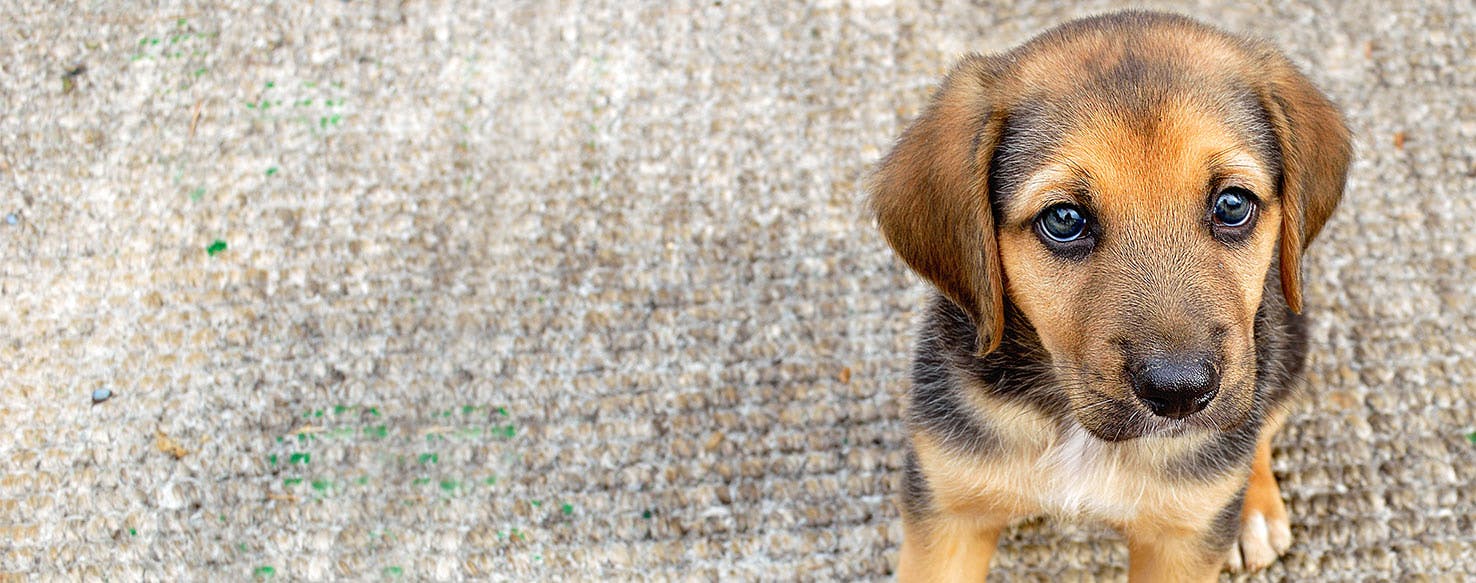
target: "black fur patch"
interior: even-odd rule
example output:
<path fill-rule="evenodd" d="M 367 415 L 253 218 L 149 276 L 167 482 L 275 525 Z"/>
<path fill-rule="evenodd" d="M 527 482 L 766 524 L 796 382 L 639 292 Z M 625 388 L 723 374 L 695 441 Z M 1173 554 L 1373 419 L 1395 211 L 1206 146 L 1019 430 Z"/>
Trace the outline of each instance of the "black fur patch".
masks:
<path fill-rule="evenodd" d="M 934 299 L 934 305 L 921 332 L 912 368 L 912 383 L 908 421 L 914 431 L 920 430 L 935 438 L 945 449 L 979 455 L 995 450 L 999 444 L 999 438 L 992 428 L 976 415 L 967 400 L 967 391 L 972 390 L 962 377 L 967 369 L 959 364 L 962 357 L 971 354 L 976 343 L 974 328 L 968 316 L 952 302 L 940 296 Z"/>
<path fill-rule="evenodd" d="M 1240 519 L 1245 497 L 1245 488 L 1242 488 L 1231 501 L 1218 512 L 1207 533 L 1203 542 L 1208 552 L 1216 556 L 1227 552 L 1236 539 L 1240 532 L 1241 523 Z"/>
<path fill-rule="evenodd" d="M 988 180 L 990 202 L 997 225 L 1003 225 L 1004 211 L 1019 187 L 1029 176 L 1043 168 L 1058 149 L 1067 125 L 1066 121 L 1046 107 L 1044 99 L 1028 99 L 1010 110 L 1002 126 L 999 142 L 991 156 Z"/>
<path fill-rule="evenodd" d="M 918 519 L 928 515 L 932 512 L 932 493 L 918 460 L 915 451 L 909 449 L 904 460 L 903 482 L 901 486 L 901 507 L 905 516 L 912 520 Z"/>
<path fill-rule="evenodd" d="M 947 449 L 977 455 L 988 455 L 1001 445 L 996 431 L 974 412 L 966 391 L 981 391 L 990 396 L 1021 401 L 1052 417 L 1067 416 L 1069 405 L 1064 394 L 1055 388 L 1049 357 L 1029 324 L 1011 307 L 1007 307 L 1005 335 L 999 348 L 983 359 L 976 357 L 976 328 L 964 311 L 940 295 L 935 297 L 921 329 L 913 365 L 913 384 L 910 397 L 909 426 L 915 431 L 924 431 Z"/>

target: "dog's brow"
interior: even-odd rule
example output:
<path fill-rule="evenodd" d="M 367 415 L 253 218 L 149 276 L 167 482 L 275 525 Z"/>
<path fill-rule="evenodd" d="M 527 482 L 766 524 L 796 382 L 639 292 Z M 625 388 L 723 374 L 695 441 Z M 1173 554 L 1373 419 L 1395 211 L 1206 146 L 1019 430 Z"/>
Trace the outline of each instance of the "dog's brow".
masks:
<path fill-rule="evenodd" d="M 1033 202 L 1045 196 L 1045 193 L 1065 191 L 1077 197 L 1090 197 L 1089 176 L 1085 169 L 1073 161 L 1061 159 L 1054 160 L 1038 172 L 1034 173 L 1017 188 L 1015 199 L 1027 202 Z"/>
<path fill-rule="evenodd" d="M 1240 148 L 1225 148 L 1209 157 L 1210 165 L 1218 168 L 1262 171 L 1264 167 L 1253 157 Z"/>
<path fill-rule="evenodd" d="M 1241 148 L 1228 148 L 1217 153 L 1209 158 L 1210 169 L 1217 175 L 1241 175 L 1254 181 L 1271 181 L 1271 177 L 1265 166 L 1252 155 Z M 1274 193 L 1262 193 L 1264 196 Z"/>

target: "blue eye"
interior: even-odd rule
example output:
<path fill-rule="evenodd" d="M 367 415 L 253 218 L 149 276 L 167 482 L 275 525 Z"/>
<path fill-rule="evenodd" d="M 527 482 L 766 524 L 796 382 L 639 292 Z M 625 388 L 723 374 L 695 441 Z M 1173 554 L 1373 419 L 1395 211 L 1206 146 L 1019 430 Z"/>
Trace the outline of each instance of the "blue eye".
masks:
<path fill-rule="evenodd" d="M 1059 204 L 1048 208 L 1037 217 L 1036 222 L 1039 230 L 1044 236 L 1053 241 L 1063 243 L 1074 241 L 1083 237 L 1086 231 L 1087 221 L 1084 213 L 1076 206 L 1069 204 Z"/>
<path fill-rule="evenodd" d="M 1218 226 L 1233 227 L 1239 227 L 1248 223 L 1252 216 L 1255 205 L 1252 194 L 1247 190 L 1237 187 L 1229 187 L 1220 193 L 1216 199 L 1212 210 L 1215 222 Z"/>

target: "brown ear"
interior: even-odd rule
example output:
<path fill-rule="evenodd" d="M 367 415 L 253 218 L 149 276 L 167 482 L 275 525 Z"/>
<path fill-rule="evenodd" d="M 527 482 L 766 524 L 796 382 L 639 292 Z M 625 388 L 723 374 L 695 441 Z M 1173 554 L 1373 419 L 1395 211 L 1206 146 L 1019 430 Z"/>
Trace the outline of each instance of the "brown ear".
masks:
<path fill-rule="evenodd" d="M 972 54 L 953 68 L 924 111 L 903 134 L 869 180 L 871 205 L 885 239 L 904 261 L 971 317 L 978 331 L 977 354 L 991 353 L 1000 343 L 1003 329 L 1003 280 L 992 211 L 988 199 L 988 166 L 1004 119 L 991 103 L 990 95 L 996 68 L 989 59 Z"/>
<path fill-rule="evenodd" d="M 1283 290 L 1288 306 L 1299 314 L 1302 310 L 1301 260 L 1305 250 L 1331 215 L 1342 196 L 1351 155 L 1350 134 L 1337 108 L 1280 54 L 1270 54 L 1267 68 L 1269 84 L 1263 99 L 1277 137 L 1282 159 L 1281 194 L 1283 218 L 1281 230 L 1280 269 Z"/>

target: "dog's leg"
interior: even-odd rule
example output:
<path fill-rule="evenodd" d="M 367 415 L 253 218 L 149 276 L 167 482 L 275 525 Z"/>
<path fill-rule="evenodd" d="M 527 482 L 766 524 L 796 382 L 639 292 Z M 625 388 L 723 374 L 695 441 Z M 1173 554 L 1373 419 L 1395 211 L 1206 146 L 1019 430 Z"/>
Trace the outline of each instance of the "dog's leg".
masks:
<path fill-rule="evenodd" d="M 1224 563 L 1223 546 L 1211 551 L 1213 534 L 1188 531 L 1181 532 L 1157 530 L 1130 529 L 1127 533 L 1130 553 L 1129 580 L 1134 583 L 1179 582 L 1211 582 L 1217 580 Z"/>
<path fill-rule="evenodd" d="M 1245 496 L 1239 535 L 1231 547 L 1226 562 L 1232 572 L 1259 570 L 1267 566 L 1287 550 L 1292 542 L 1288 514 L 1271 467 L 1271 452 L 1270 441 L 1278 424 L 1273 424 L 1263 431 L 1256 450 Z"/>
<path fill-rule="evenodd" d="M 897 573 L 899 581 L 905 583 L 938 582 L 983 582 L 986 578 L 989 564 L 995 551 L 999 537 L 1008 522 L 944 516 L 939 516 L 925 521 L 905 520 L 904 537 Z"/>

